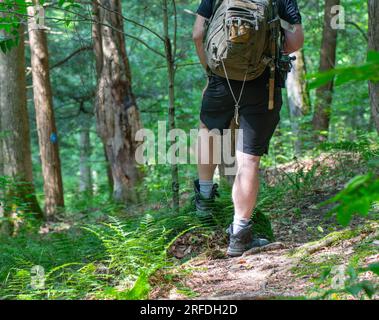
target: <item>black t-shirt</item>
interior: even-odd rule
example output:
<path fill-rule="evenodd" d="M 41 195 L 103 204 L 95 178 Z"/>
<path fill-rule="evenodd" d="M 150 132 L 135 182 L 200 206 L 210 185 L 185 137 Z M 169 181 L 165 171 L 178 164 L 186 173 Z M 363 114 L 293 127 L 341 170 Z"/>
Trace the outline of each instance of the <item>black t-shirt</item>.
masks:
<path fill-rule="evenodd" d="M 291 24 L 301 24 L 302 18 L 298 8 L 297 1 L 295 0 L 278 0 L 278 13 L 281 18 Z M 202 0 L 200 5 L 196 13 L 208 19 L 212 16 L 213 10 L 213 5 L 215 4 L 215 0 Z M 260 85 L 263 81 L 263 83 L 267 83 L 269 78 L 269 72 L 268 67 L 261 76 L 254 80 L 249 81 L 250 83 Z M 282 89 L 285 85 L 285 82 L 277 71 L 276 74 L 276 87 L 281 87 Z M 216 75 L 213 75 L 213 77 L 222 78 Z"/>
<path fill-rule="evenodd" d="M 302 18 L 298 8 L 297 0 L 278 0 L 278 13 L 281 18 L 291 24 L 301 24 Z M 216 0 L 202 0 L 200 5 L 197 11 L 198 14 L 208 19 L 211 17 L 213 10 L 213 6 Z"/>

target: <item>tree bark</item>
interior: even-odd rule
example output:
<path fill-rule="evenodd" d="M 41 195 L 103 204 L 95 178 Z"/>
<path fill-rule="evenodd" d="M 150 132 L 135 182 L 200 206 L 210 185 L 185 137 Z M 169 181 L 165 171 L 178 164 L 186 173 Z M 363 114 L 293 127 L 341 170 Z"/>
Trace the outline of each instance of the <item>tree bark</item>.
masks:
<path fill-rule="evenodd" d="M 103 53 L 101 31 L 101 27 L 100 23 L 92 23 L 92 32 L 93 46 L 96 64 L 97 83 L 99 84 L 102 71 L 103 61 Z M 114 183 L 113 179 L 112 170 L 107 154 L 106 146 L 103 142 L 104 155 L 106 163 L 106 168 L 108 180 L 108 183 L 110 194 L 113 194 L 114 187 Z M 98 4 L 98 0 L 92 0 L 92 14 L 95 20 L 101 22 L 100 12 L 100 8 Z M 96 110 L 96 105 L 95 108 Z"/>
<path fill-rule="evenodd" d="M 80 147 L 80 176 L 79 191 L 89 196 L 92 195 L 92 173 L 90 161 L 91 153 L 90 127 L 90 122 L 86 119 L 82 119 L 81 129 L 80 134 L 80 139 L 79 143 Z"/>
<path fill-rule="evenodd" d="M 119 202 L 133 202 L 137 200 L 137 194 L 134 188 L 140 177 L 135 158 L 135 154 L 138 144 L 135 140 L 135 134 L 141 127 L 140 117 L 135 98 L 132 91 L 132 83 L 130 67 L 126 51 L 122 15 L 121 0 L 98 0 L 93 2 L 93 13 L 97 12 L 100 23 L 94 26 L 93 31 L 95 31 L 94 44 L 98 73 L 99 71 L 98 93 L 96 107 L 97 130 L 105 146 L 107 158 L 111 166 L 114 186 L 113 191 L 113 199 Z"/>
<path fill-rule="evenodd" d="M 379 52 L 379 2 L 376 0 L 368 0 L 369 20 L 369 50 Z M 371 81 L 369 83 L 369 90 L 371 102 L 371 106 L 372 118 L 376 128 L 376 129 L 379 134 L 379 82 L 375 83 Z"/>
<path fill-rule="evenodd" d="M 163 6 L 163 23 L 165 46 L 165 50 L 167 67 L 168 81 L 169 105 L 168 115 L 169 121 L 169 129 L 174 130 L 176 126 L 175 121 L 175 51 L 175 47 L 173 48 L 169 33 L 169 26 L 168 5 L 167 0 L 163 0 L 162 4 Z M 178 213 L 179 211 L 179 185 L 178 164 L 171 164 L 172 187 L 173 199 L 173 212 Z M 176 37 L 176 29 L 174 33 L 174 37 Z M 174 43 L 176 42 L 174 38 Z"/>
<path fill-rule="evenodd" d="M 310 100 L 309 93 L 305 79 L 306 69 L 305 67 L 303 51 L 299 50 L 292 55 L 296 57 L 296 59 L 293 63 L 293 68 L 289 74 L 286 84 L 288 104 L 290 113 L 291 123 L 293 134 L 296 140 L 294 142 L 295 155 L 300 155 L 302 151 L 303 139 L 303 133 L 300 127 L 299 120 L 310 112 Z"/>
<path fill-rule="evenodd" d="M 332 7 L 340 4 L 340 0 L 325 0 L 324 22 L 322 39 L 319 71 L 322 72 L 335 68 L 337 39 L 337 29 L 332 28 Z M 313 127 L 315 131 L 315 136 L 317 141 L 323 141 L 327 140 L 327 134 L 329 127 L 331 112 L 333 89 L 334 80 L 329 82 L 316 90 L 316 100 L 313 121 Z"/>
<path fill-rule="evenodd" d="M 39 216 L 42 216 L 42 212 L 35 195 L 35 189 L 33 184 L 32 163 L 28 112 L 27 107 L 26 85 L 25 72 L 25 63 L 24 28 L 21 26 L 19 30 L 19 44 L 10 51 L 5 54 L 0 51 L 0 128 L 1 132 L 0 141 L 0 176 L 8 176 L 11 180 L 11 185 L 3 186 L 7 190 L 1 190 L 0 202 L 4 201 L 10 193 L 14 199 L 19 199 L 17 205 L 24 205 L 23 210 L 27 209 L 35 213 Z M 4 208 L 8 208 L 16 203 L 4 203 Z M 0 35 L 5 36 L 5 32 L 0 31 Z"/>
<path fill-rule="evenodd" d="M 43 177 L 44 181 L 45 205 L 45 216 L 46 220 L 52 220 L 57 213 L 64 207 L 64 198 L 62 177 L 61 170 L 61 163 L 59 153 L 58 134 L 55 121 L 49 70 L 49 56 L 47 44 L 47 37 L 44 29 L 35 28 L 34 19 L 30 18 L 28 23 L 33 85 L 34 101 L 36 113 L 36 118 Z M 28 15 L 33 18 L 35 14 L 35 8 L 31 5 L 28 9 Z M 33 3 L 38 5 L 38 0 L 34 0 Z"/>

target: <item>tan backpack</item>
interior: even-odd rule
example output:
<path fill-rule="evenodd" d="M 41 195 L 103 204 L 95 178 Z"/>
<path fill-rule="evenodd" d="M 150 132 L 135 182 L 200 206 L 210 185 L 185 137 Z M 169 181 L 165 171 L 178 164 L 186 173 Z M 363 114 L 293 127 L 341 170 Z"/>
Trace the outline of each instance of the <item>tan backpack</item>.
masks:
<path fill-rule="evenodd" d="M 277 8 L 277 0 L 215 0 L 213 13 L 206 26 L 206 35 L 204 41 L 204 45 L 208 66 L 214 74 L 224 77 L 229 81 L 230 79 L 244 81 L 257 79 L 269 65 L 271 73 L 270 80 L 270 95 L 269 108 L 273 109 L 274 105 L 275 71 L 276 60 L 279 55 L 280 21 Z M 239 103 L 234 95 L 232 91 L 237 107 Z"/>

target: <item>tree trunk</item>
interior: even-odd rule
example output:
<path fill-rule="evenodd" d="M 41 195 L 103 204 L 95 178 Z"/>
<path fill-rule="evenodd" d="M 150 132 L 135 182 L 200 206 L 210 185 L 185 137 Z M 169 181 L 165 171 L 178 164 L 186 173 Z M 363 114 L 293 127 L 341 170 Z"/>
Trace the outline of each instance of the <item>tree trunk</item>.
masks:
<path fill-rule="evenodd" d="M 337 39 L 337 30 L 332 27 L 333 16 L 332 13 L 332 7 L 340 4 L 340 0 L 325 0 L 324 22 L 322 39 L 319 71 L 322 72 L 335 68 Z M 327 140 L 327 134 L 329 127 L 331 112 L 333 89 L 333 85 L 334 81 L 331 81 L 316 90 L 316 100 L 313 121 L 313 127 L 315 131 L 315 136 L 317 141 L 323 141 Z"/>
<path fill-rule="evenodd" d="M 110 199 L 113 197 L 114 187 L 113 175 L 112 171 L 112 167 L 109 161 L 107 153 L 106 145 L 103 142 L 103 149 L 105 161 L 107 176 L 109 191 L 109 197 Z"/>
<path fill-rule="evenodd" d="M 288 78 L 286 83 L 288 103 L 290 113 L 293 135 L 296 140 L 294 142 L 295 155 L 300 155 L 302 151 L 303 139 L 304 139 L 302 130 L 301 130 L 299 121 L 303 116 L 307 115 L 310 111 L 310 100 L 309 93 L 305 79 L 306 69 L 305 67 L 303 51 L 299 50 L 292 55 L 296 57 L 296 59 L 293 63 L 293 67 L 292 71 L 288 74 Z"/>
<path fill-rule="evenodd" d="M 36 28 L 33 18 L 30 18 L 28 23 L 33 83 L 34 102 L 35 106 L 38 135 L 43 177 L 44 181 L 45 205 L 45 219 L 52 220 L 57 213 L 64 207 L 64 197 L 61 170 L 61 165 L 59 153 L 58 136 L 54 114 L 49 68 L 49 56 L 47 44 L 47 38 L 45 30 Z M 34 18 L 35 12 L 35 8 L 31 5 L 28 9 L 28 15 Z M 38 5 L 38 0 L 34 0 L 33 3 Z"/>
<path fill-rule="evenodd" d="M 92 174 L 90 161 L 91 153 L 90 127 L 90 122 L 86 119 L 82 119 L 82 122 L 80 134 L 80 143 L 79 141 L 80 149 L 80 178 L 79 191 L 89 196 L 92 195 Z"/>
<path fill-rule="evenodd" d="M 141 128 L 140 117 L 135 98 L 132 91 L 130 67 L 126 51 L 122 15 L 121 0 L 99 0 L 93 2 L 93 12 L 98 14 L 100 24 L 95 25 L 93 30 L 98 32 L 94 38 L 94 45 L 99 75 L 98 92 L 96 107 L 97 130 L 105 146 L 107 158 L 111 166 L 114 186 L 113 197 L 117 202 L 137 201 L 137 195 L 134 188 L 141 177 L 135 160 L 135 154 L 138 144 L 135 140 L 135 134 Z"/>
<path fill-rule="evenodd" d="M 379 52 L 379 4 L 378 0 L 368 0 L 369 20 L 369 50 Z M 371 109 L 373 121 L 375 125 L 377 131 L 379 134 L 379 82 L 374 83 L 370 81 L 369 86 L 369 90 L 371 102 Z"/>
<path fill-rule="evenodd" d="M 0 202 L 5 202 L 7 197 L 6 193 L 12 194 L 13 200 L 20 203 L 4 203 L 4 207 L 8 208 L 13 205 L 21 205 L 25 206 L 22 210 L 28 209 L 42 217 L 42 212 L 35 195 L 35 189 L 33 183 L 32 164 L 29 125 L 29 120 L 27 106 L 25 68 L 24 28 L 21 26 L 19 30 L 19 45 L 15 47 L 10 51 L 5 54 L 0 51 L 0 128 L 1 132 L 0 141 L 0 176 L 8 176 L 11 180 L 11 185 L 3 186 L 5 190 L 1 190 L 0 198 Z M 0 36 L 5 36 L 4 32 L 0 30 Z"/>
<path fill-rule="evenodd" d="M 165 44 L 165 50 L 167 66 L 168 80 L 169 102 L 169 110 L 168 114 L 169 120 L 169 129 L 174 130 L 176 126 L 175 123 L 175 48 L 173 48 L 169 34 L 169 26 L 168 5 L 167 0 L 163 0 L 163 24 Z M 171 164 L 172 187 L 173 197 L 173 212 L 178 213 L 179 211 L 179 187 L 178 164 Z M 176 29 L 175 33 L 174 37 L 176 37 Z"/>
<path fill-rule="evenodd" d="M 92 23 L 92 33 L 93 45 L 96 63 L 97 81 L 99 84 L 102 71 L 103 59 L 103 51 L 101 37 L 101 25 L 98 23 Z M 114 186 L 112 171 L 107 154 L 106 146 L 103 142 L 104 155 L 106 162 L 106 172 L 107 170 L 108 183 L 110 194 L 113 194 Z M 100 9 L 98 5 L 98 0 L 92 0 L 92 14 L 95 21 L 100 21 Z"/>

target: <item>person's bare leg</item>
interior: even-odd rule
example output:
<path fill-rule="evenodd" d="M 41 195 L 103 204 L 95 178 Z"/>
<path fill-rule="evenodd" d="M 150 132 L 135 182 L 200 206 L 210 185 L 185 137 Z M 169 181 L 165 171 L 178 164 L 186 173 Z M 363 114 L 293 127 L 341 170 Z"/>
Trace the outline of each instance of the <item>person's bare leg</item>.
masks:
<path fill-rule="evenodd" d="M 256 204 L 259 187 L 259 172 L 260 158 L 262 157 L 245 154 L 237 150 L 237 162 L 238 168 L 233 190 L 233 199 L 235 210 L 233 223 L 229 229 L 230 239 L 229 246 L 227 252 L 228 256 L 236 257 L 240 256 L 252 247 L 262 246 L 268 244 L 267 239 L 253 239 L 251 220 L 252 212 Z"/>
<path fill-rule="evenodd" d="M 255 208 L 259 189 L 259 169 L 261 157 L 247 154 L 237 151 L 236 155 L 238 168 L 233 190 L 233 199 L 235 211 L 235 220 L 249 221 L 251 217 L 253 209 Z"/>
<path fill-rule="evenodd" d="M 205 181 L 209 181 L 213 180 L 214 173 L 217 166 L 217 164 L 213 164 L 213 139 L 210 139 L 207 127 L 201 122 L 200 125 L 200 129 L 198 140 L 198 170 L 199 180 Z"/>

